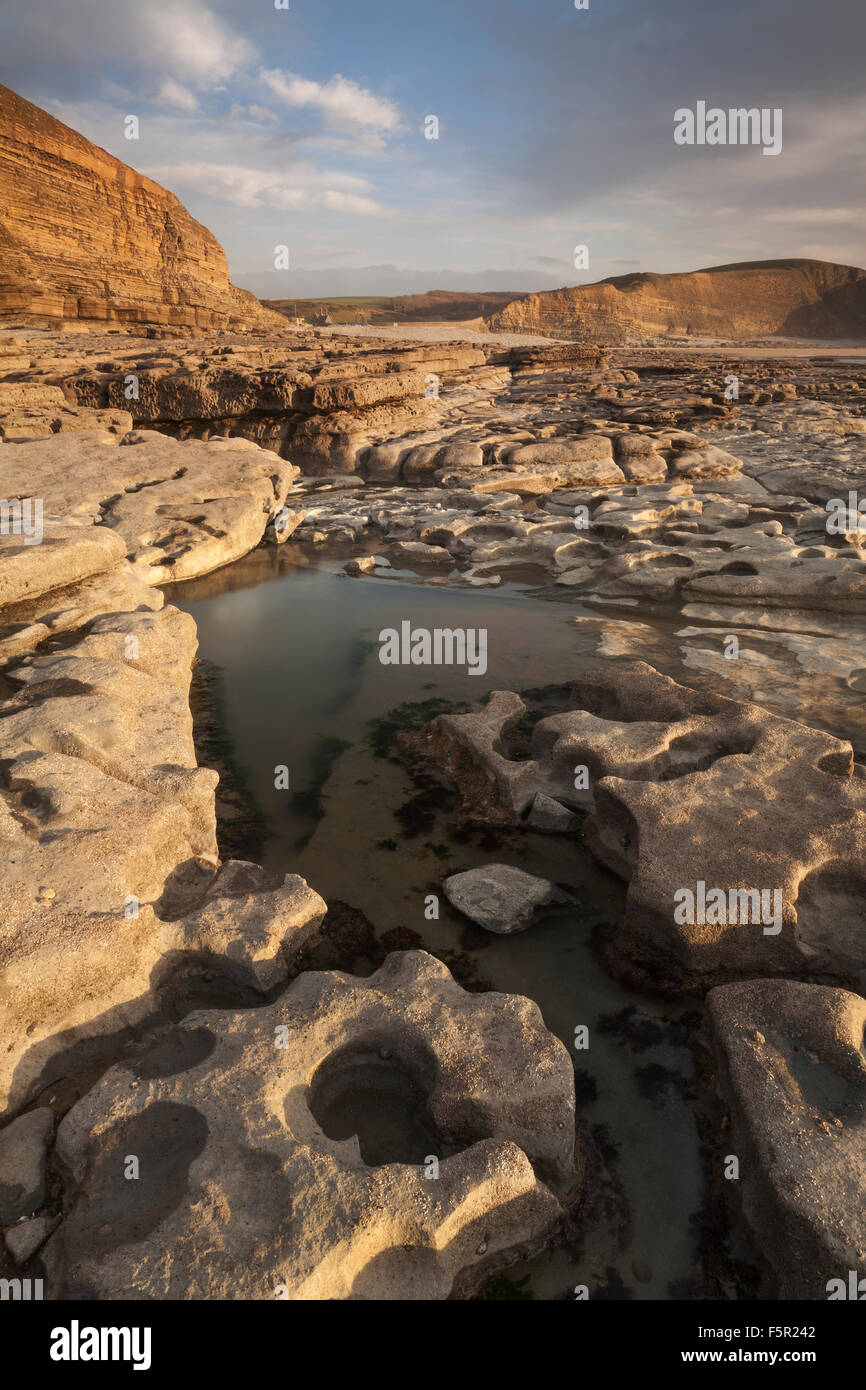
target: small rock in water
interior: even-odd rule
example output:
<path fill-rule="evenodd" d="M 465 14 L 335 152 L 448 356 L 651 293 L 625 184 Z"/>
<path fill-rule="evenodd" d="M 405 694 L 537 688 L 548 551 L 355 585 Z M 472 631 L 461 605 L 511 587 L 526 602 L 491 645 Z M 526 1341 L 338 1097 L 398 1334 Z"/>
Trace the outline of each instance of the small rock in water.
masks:
<path fill-rule="evenodd" d="M 560 802 L 540 792 L 537 791 L 526 823 L 534 830 L 549 833 L 565 833 L 573 829 L 577 822 L 576 816 Z"/>
<path fill-rule="evenodd" d="M 344 571 L 348 574 L 354 576 L 358 576 L 369 573 L 375 569 L 377 564 L 376 557 L 371 555 L 367 555 L 349 560 L 344 566 Z"/>
<path fill-rule="evenodd" d="M 575 901 L 570 895 L 557 888 L 552 882 L 507 865 L 494 864 L 469 870 L 446 879 L 443 885 L 446 896 L 453 906 L 486 930 L 499 934 L 509 934 L 528 928 L 543 909 Z"/>
<path fill-rule="evenodd" d="M 421 542 L 396 542 L 392 549 L 396 558 L 408 564 L 415 564 L 445 566 L 453 568 L 454 560 L 449 551 L 440 546 L 428 545 Z"/>

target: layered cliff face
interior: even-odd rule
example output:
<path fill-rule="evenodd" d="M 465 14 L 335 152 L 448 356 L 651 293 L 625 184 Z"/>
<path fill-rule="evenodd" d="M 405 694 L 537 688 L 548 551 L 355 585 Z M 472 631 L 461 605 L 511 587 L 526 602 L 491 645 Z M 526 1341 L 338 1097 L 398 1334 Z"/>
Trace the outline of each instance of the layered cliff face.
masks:
<path fill-rule="evenodd" d="M 231 285 L 224 252 L 212 234 L 192 218 L 176 197 L 7 88 L 0 86 L 0 318 L 53 323 L 80 320 L 203 329 L 262 327 L 278 332 L 286 320 L 262 307 L 254 296 Z"/>
<path fill-rule="evenodd" d="M 778 260 L 716 267 L 689 273 L 668 274 L 638 273 L 608 279 L 596 284 L 534 294 L 511 303 L 489 321 L 493 329 L 505 331 L 527 331 L 560 334 L 605 342 L 625 342 L 629 339 L 685 334 L 739 341 L 761 335 L 774 334 L 822 339 L 866 337 L 866 270 L 813 260 Z"/>

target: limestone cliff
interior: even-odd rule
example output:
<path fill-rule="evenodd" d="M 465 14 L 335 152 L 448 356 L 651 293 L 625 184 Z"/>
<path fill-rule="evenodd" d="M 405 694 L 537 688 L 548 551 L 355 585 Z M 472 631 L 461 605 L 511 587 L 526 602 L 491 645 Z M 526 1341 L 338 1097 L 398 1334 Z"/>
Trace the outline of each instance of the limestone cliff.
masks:
<path fill-rule="evenodd" d="M 736 341 L 771 334 L 821 339 L 866 337 L 866 270 L 814 260 L 796 259 L 735 264 L 676 274 L 634 273 L 583 286 L 533 294 L 509 304 L 489 321 L 494 330 L 545 332 L 601 342 L 625 342 L 629 339 L 678 335 L 706 336 Z"/>
<path fill-rule="evenodd" d="M 284 318 L 263 308 L 254 296 L 231 285 L 224 252 L 212 234 L 192 218 L 176 197 L 7 88 L 0 86 L 0 318 L 58 325 L 71 319 L 200 329 L 264 327 L 276 332 L 285 327 Z"/>

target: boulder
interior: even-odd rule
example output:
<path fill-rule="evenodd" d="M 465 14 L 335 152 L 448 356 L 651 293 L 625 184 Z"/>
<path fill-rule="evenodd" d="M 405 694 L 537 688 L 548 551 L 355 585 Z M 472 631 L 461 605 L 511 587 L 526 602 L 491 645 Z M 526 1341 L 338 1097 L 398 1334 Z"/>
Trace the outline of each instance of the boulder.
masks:
<path fill-rule="evenodd" d="M 358 576 L 372 572 L 377 566 L 377 558 L 372 555 L 366 555 L 349 560 L 343 567 L 346 573 L 353 576 Z"/>
<path fill-rule="evenodd" d="M 717 1092 L 729 1116 L 730 1128 L 723 1139 L 725 1152 L 739 1158 L 739 1181 L 725 1184 L 739 1195 L 741 1211 L 758 1252 L 772 1269 L 778 1299 L 852 1298 L 863 1296 L 866 1276 L 866 1177 L 862 1160 L 866 1147 L 866 1059 L 863 1052 L 866 1000 L 844 990 L 788 981 L 759 980 L 713 988 L 707 998 L 705 1029 L 715 1059 Z"/>
<path fill-rule="evenodd" d="M 559 801 L 540 792 L 536 792 L 527 820 L 528 825 L 534 830 L 547 833 L 569 833 L 577 826 L 577 816 Z"/>
<path fill-rule="evenodd" d="M 493 864 L 463 872 L 447 878 L 442 886 L 450 903 L 478 925 L 495 934 L 510 934 L 527 929 L 548 910 L 574 901 L 572 897 L 547 880 L 508 865 Z"/>
<path fill-rule="evenodd" d="M 16 1265 L 23 1265 L 38 1251 L 58 1225 L 60 1220 L 59 1216 L 37 1217 L 21 1222 L 10 1228 L 4 1234 L 7 1247 Z"/>
<path fill-rule="evenodd" d="M 0 1131 L 0 1225 L 6 1225 L 24 1216 L 29 1216 L 44 1203 L 46 1192 L 46 1143 L 54 1128 L 54 1118 L 49 1108 L 38 1108 L 20 1116 Z"/>

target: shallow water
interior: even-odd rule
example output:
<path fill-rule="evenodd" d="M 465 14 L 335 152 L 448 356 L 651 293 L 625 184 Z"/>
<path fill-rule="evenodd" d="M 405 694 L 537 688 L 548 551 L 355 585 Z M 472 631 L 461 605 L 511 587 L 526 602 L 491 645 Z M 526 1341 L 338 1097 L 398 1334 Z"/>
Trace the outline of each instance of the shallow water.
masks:
<path fill-rule="evenodd" d="M 631 1238 L 623 1245 L 606 1225 L 591 1233 L 579 1258 L 564 1249 L 547 1252 L 525 1267 L 536 1298 L 567 1297 L 578 1282 L 600 1290 L 612 1269 L 629 1297 L 670 1298 L 672 1284 L 698 1276 L 690 1218 L 703 1203 L 703 1179 L 693 1112 L 682 1092 L 693 1077 L 692 1056 L 676 1023 L 684 1009 L 630 992 L 600 966 L 589 941 L 595 924 L 615 922 L 625 896 L 623 883 L 596 863 L 577 838 L 506 832 L 494 850 L 451 837 L 444 812 L 437 808 L 433 826 L 408 836 L 394 812 L 418 792 L 401 765 L 376 754 L 369 741 L 371 724 L 407 701 L 479 701 L 492 689 L 518 690 L 571 681 L 595 655 L 596 634 L 574 625 L 581 606 L 546 602 L 509 583 L 493 591 L 423 585 L 407 577 L 348 579 L 340 558 L 305 555 L 299 546 L 259 551 L 222 572 L 166 592 L 169 600 L 192 614 L 198 624 L 200 653 L 223 671 L 226 724 L 234 755 L 272 829 L 258 856 L 269 868 L 301 873 L 328 902 L 341 901 L 364 912 L 378 932 L 410 927 L 431 951 L 463 951 L 495 989 L 530 996 L 598 1092 L 579 1112 L 587 1128 L 602 1125 L 619 1154 L 612 1162 L 630 1208 Z M 471 926 L 450 909 L 440 887 L 448 874 L 495 859 L 551 878 L 573 891 L 577 906 L 513 937 L 496 937 Z M 450 667 L 383 666 L 379 660 L 379 631 L 408 619 L 414 627 L 484 627 L 488 634 L 488 670 L 478 677 Z M 399 1088 L 379 1095 L 384 1108 L 381 1129 L 366 1144 L 408 1142 L 417 1118 L 408 1112 L 401 1134 Z M 631 1004 L 638 1010 L 632 1021 L 661 1024 L 651 1045 L 630 1046 L 622 1028 L 598 1025 Z M 352 1128 L 353 1102 L 344 1096 L 331 1122 Z M 589 1026 L 590 1048 L 574 1052 L 575 1027 Z M 440 919 L 425 919 L 425 896 L 439 896 Z M 288 766 L 290 790 L 276 790 L 274 768 Z M 377 1090 L 364 1085 L 373 1105 Z"/>

